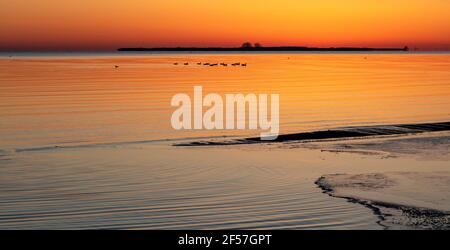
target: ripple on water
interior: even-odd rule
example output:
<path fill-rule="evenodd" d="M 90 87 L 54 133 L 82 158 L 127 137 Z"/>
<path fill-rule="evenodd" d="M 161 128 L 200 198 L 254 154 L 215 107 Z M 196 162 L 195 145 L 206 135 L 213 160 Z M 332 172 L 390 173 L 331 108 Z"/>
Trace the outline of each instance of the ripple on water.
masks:
<path fill-rule="evenodd" d="M 125 147 L 119 149 L 115 148 L 99 148 L 94 151 L 85 149 L 19 153 L 14 155 L 15 159 L 2 169 L 0 200 L 0 229 L 88 229 L 92 228 L 125 229 L 308 229 L 378 228 L 371 210 L 337 199 L 331 199 L 313 184 L 314 178 L 305 178 L 282 169 L 252 165 L 244 162 L 236 166 L 224 167 L 207 157 L 199 164 L 193 164 L 192 160 L 168 162 L 166 158 L 149 155 L 147 150 L 138 150 Z M 190 157 L 184 154 L 179 157 Z"/>

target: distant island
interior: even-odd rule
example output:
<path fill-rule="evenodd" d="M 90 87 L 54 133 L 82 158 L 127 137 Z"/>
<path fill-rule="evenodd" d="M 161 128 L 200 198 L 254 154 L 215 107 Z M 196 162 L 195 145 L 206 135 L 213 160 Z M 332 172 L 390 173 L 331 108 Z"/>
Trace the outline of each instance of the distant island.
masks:
<path fill-rule="evenodd" d="M 406 46 L 402 48 L 380 48 L 358 47 L 329 47 L 325 48 L 317 47 L 293 46 L 264 47 L 257 43 L 253 45 L 247 42 L 240 47 L 166 47 L 144 48 L 141 47 L 137 48 L 119 48 L 118 51 L 131 52 L 149 51 L 160 52 L 283 52 L 312 51 L 407 51 L 410 49 Z"/>

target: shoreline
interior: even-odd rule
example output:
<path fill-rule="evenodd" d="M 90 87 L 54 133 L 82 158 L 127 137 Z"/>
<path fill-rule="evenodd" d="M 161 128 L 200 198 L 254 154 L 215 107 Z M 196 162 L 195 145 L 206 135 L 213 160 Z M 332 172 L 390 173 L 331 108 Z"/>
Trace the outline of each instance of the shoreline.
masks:
<path fill-rule="evenodd" d="M 439 185 L 448 183 L 450 179 L 450 172 L 396 172 L 394 173 L 378 173 L 356 174 L 332 174 L 324 175 L 315 181 L 315 184 L 323 190 L 323 193 L 335 198 L 343 198 L 350 202 L 360 204 L 371 209 L 380 220 L 379 224 L 387 229 L 429 229 L 446 230 L 450 229 L 450 212 L 437 204 L 436 200 L 442 201 L 442 197 L 431 201 L 424 193 L 415 195 L 412 200 L 408 193 L 410 188 L 406 182 L 397 177 L 402 177 L 411 178 L 421 184 L 421 190 L 426 188 L 439 189 Z M 424 206 L 418 205 L 423 202 Z M 394 202 L 393 198 L 398 199 Z"/>

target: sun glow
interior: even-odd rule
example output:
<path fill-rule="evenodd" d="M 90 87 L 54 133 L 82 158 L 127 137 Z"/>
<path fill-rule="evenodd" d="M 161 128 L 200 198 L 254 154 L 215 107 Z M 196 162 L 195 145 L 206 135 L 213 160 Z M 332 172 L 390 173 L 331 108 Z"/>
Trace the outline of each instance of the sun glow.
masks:
<path fill-rule="evenodd" d="M 0 0 L 0 35 L 0 50 L 62 50 L 92 49 L 108 50 L 126 46 L 134 47 L 185 46 L 237 46 L 245 41 L 260 42 L 264 45 L 349 46 L 405 46 L 436 49 L 448 49 L 450 45 L 450 28 L 449 1 L 431 0 L 366 1 L 348 0 L 295 1 L 291 0 L 279 1 L 272 0 L 263 2 L 254 0 L 239 1 L 216 0 L 212 1 L 152 0 L 109 1 L 105 0 L 83 1 L 69 0 L 65 1 L 47 0 L 39 0 L 35 1 L 19 0 L 14 1 Z"/>

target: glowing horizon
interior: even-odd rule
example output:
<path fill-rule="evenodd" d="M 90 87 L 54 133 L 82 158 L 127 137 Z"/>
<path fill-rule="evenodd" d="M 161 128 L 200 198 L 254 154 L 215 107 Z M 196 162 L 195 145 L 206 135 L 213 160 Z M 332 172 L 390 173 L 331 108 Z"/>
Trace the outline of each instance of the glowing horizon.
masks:
<path fill-rule="evenodd" d="M 23 50 L 112 50 L 122 47 L 161 47 L 172 46 L 213 47 L 235 47 L 246 41 L 260 43 L 266 46 L 365 47 L 399 47 L 408 46 L 412 48 L 450 50 L 450 2 L 438 0 L 399 0 L 394 3 L 388 0 L 370 1 L 345 0 L 297 1 L 291 0 L 279 1 L 271 0 L 262 2 L 254 0 L 242 1 L 238 3 L 225 0 L 204 1 L 200 0 L 185 1 L 179 0 L 136 0 L 111 2 L 106 0 L 93 0 L 82 4 L 75 0 L 60 1 L 52 0 L 39 0 L 30 2 L 26 0 L 0 0 L 1 32 L 0 51 Z"/>

